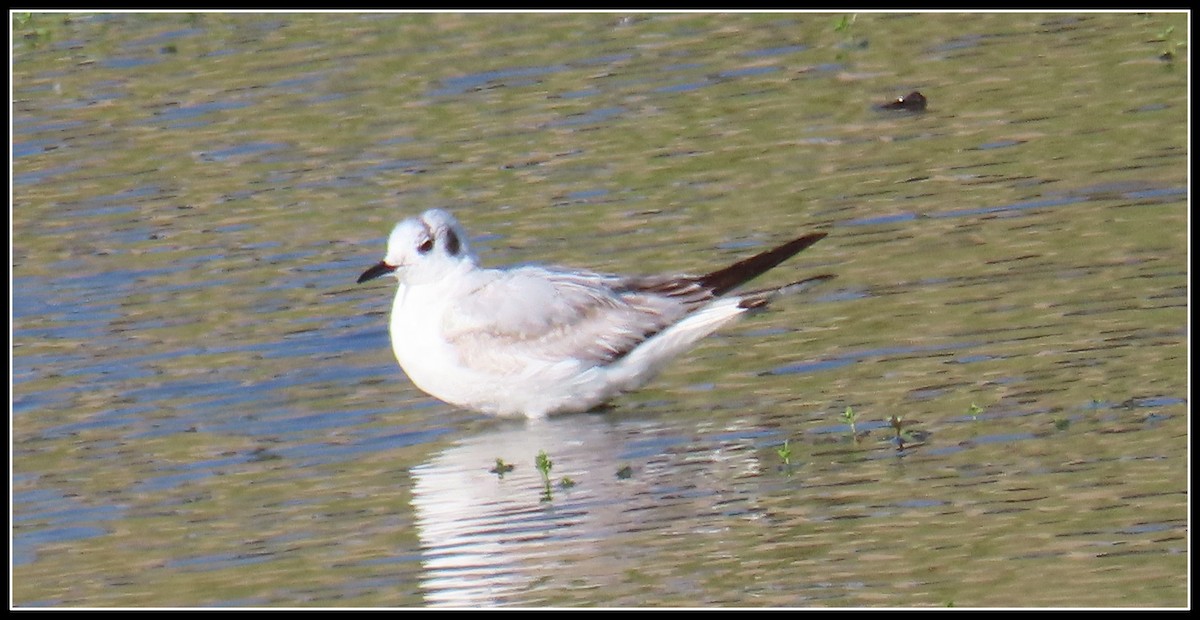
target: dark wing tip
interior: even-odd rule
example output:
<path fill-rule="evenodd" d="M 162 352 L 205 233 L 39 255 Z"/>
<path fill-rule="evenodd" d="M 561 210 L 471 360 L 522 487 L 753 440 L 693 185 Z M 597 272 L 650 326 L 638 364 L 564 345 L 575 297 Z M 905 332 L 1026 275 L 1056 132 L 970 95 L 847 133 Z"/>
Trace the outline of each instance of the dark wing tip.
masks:
<path fill-rule="evenodd" d="M 711 289 L 714 295 L 719 296 L 755 278 L 827 236 L 826 232 L 817 232 L 808 234 L 719 270 L 698 278 L 697 282 L 706 288 Z"/>

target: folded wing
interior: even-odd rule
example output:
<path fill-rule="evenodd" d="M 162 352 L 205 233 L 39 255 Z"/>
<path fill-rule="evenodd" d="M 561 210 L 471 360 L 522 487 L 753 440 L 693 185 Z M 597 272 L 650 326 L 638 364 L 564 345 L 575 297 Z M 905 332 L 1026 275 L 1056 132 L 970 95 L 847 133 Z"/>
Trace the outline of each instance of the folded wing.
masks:
<path fill-rule="evenodd" d="M 453 312 L 448 313 L 442 334 L 461 352 L 463 364 L 501 370 L 508 360 L 533 357 L 550 361 L 577 360 L 596 365 L 608 364 L 618 359 L 642 342 L 714 297 L 690 277 L 658 277 L 632 278 L 534 268 L 522 268 L 505 273 L 465 298 Z"/>
<path fill-rule="evenodd" d="M 815 232 L 703 276 L 651 276 L 629 277 L 531 267 L 497 273 L 464 298 L 455 309 L 447 314 L 442 333 L 459 350 L 464 365 L 484 368 L 491 372 L 518 371 L 526 366 L 521 360 L 532 358 L 570 363 L 575 360 L 599 366 L 613 363 L 650 338 L 705 305 L 768 270 L 826 236 Z M 770 298 L 772 289 L 749 294 L 756 300 L 745 309 L 760 307 Z M 828 278 L 823 275 L 797 284 Z"/>

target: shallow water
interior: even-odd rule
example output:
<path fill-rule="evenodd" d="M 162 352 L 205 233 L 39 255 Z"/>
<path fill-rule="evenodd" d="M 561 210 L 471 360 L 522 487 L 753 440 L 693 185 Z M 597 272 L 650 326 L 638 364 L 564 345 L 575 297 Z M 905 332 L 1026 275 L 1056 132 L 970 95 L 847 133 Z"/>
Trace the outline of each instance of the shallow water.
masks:
<path fill-rule="evenodd" d="M 1185 14 L 861 14 L 844 30 L 835 14 L 257 15 L 38 15 L 13 27 L 13 603 L 18 606 L 1185 606 L 1187 602 L 1187 66 Z M 385 332 L 390 286 L 353 280 L 380 257 L 392 222 L 433 206 L 455 210 L 487 263 L 555 262 L 618 272 L 705 271 L 806 230 L 827 230 L 830 236 L 765 279 L 834 271 L 839 279 L 718 334 L 608 411 L 531 422 L 488 419 L 441 404 L 411 387 L 393 361 Z M 930 99 L 926 113 L 882 111 L 875 106 L 917 89 Z M 545 481 L 533 463 L 542 450 L 554 464 Z"/>

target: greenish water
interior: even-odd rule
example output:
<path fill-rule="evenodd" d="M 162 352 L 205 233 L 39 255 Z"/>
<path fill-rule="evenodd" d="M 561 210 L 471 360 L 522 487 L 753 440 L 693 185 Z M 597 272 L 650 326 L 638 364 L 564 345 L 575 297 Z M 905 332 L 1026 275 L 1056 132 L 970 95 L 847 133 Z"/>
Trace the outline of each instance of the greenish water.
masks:
<path fill-rule="evenodd" d="M 12 596 L 14 606 L 790 606 L 803 607 L 1184 606 L 1188 605 L 1188 242 L 1186 14 L 861 14 L 840 30 L 840 14 L 41 14 L 13 19 Z M 380 257 L 393 222 L 433 206 L 455 211 L 488 264 L 554 262 L 616 272 L 707 271 L 805 230 L 827 230 L 829 237 L 769 277 L 835 272 L 838 280 L 718 334 L 607 412 L 533 422 L 488 420 L 434 401 L 410 386 L 392 359 L 385 326 L 391 288 L 353 280 Z M 874 106 L 917 89 L 930 100 L 923 114 L 883 111 Z M 549 494 L 533 460 L 543 449 L 553 460 Z M 499 458 L 515 467 L 503 476 L 490 472 Z"/>

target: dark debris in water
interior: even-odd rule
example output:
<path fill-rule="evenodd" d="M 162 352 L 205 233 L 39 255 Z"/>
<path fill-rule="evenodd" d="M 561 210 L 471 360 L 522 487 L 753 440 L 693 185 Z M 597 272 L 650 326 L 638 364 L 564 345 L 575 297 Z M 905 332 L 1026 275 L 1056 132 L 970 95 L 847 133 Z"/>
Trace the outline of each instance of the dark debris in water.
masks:
<path fill-rule="evenodd" d="M 927 100 L 925 96 L 918 91 L 913 91 L 907 95 L 899 97 L 892 101 L 884 104 L 880 104 L 877 108 L 881 110 L 893 110 L 913 112 L 923 112 L 926 110 Z"/>

